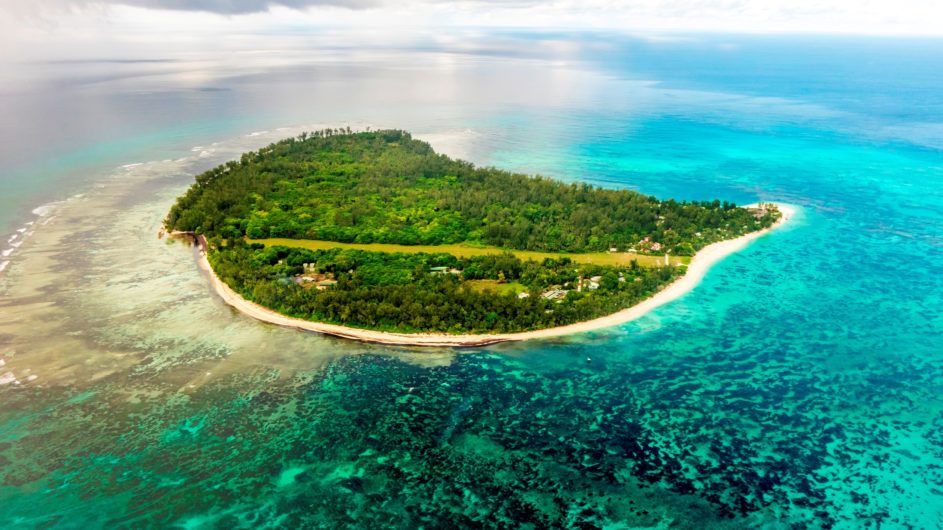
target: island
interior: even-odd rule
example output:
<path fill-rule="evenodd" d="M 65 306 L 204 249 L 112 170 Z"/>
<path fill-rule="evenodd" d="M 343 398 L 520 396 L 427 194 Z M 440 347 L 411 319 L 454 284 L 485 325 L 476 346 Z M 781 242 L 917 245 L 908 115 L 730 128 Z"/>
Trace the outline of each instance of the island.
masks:
<path fill-rule="evenodd" d="M 203 173 L 171 209 L 163 225 L 169 233 L 192 237 L 199 243 L 200 261 L 215 290 L 226 303 L 257 319 L 279 325 L 372 342 L 407 345 L 470 346 L 561 335 L 625 322 L 689 290 L 714 262 L 786 220 L 790 211 L 781 205 L 765 204 L 741 207 L 729 202 L 660 200 L 628 189 L 611 189 L 482 167 L 435 153 L 431 146 L 400 130 L 353 132 L 348 129 L 326 129 L 283 140 Z"/>

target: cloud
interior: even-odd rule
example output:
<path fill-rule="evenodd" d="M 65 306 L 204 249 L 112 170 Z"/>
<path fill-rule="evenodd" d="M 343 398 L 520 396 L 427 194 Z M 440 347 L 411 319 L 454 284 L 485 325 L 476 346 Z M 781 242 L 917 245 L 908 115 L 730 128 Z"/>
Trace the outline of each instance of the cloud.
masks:
<path fill-rule="evenodd" d="M 377 5 L 377 1 L 373 0 L 111 0 L 112 2 L 139 7 L 183 11 L 200 11 L 224 14 L 242 14 L 266 11 L 275 6 L 281 6 L 296 9 L 303 9 L 315 6 L 334 6 L 358 9 Z"/>
<path fill-rule="evenodd" d="M 448 27 L 502 27 L 556 29 L 610 29 L 658 32 L 699 31 L 835 33 L 918 35 L 943 35 L 939 21 L 943 15 L 943 2 L 922 0 L 342 0 L 0 0 L 0 29 L 5 15 L 17 16 L 34 24 L 53 24 L 49 20 L 64 19 L 65 14 L 77 19 L 118 19 L 127 11 L 138 11 L 137 15 L 123 18 L 146 22 L 152 19 L 166 20 L 165 15 L 176 17 L 173 23 L 186 23 L 200 13 L 222 16 L 228 24 L 237 25 L 236 19 L 255 19 L 261 24 L 277 19 L 282 27 L 331 24 L 386 29 L 392 26 L 441 28 Z M 7 30 L 18 31 L 23 24 L 16 20 Z M 7 37 L 1 30 L 0 41 Z"/>
<path fill-rule="evenodd" d="M 353 9 L 360 9 L 378 6 L 383 0 L 45 0 L 34 4 L 32 0 L 28 0 L 19 6 L 19 11 L 48 11 L 53 8 L 66 9 L 116 5 L 123 5 L 151 9 L 179 11 L 204 12 L 228 15 L 232 15 L 265 12 L 274 7 L 285 7 L 299 10 L 320 6 L 329 6 Z M 11 4 L 14 11 L 21 0 L 13 0 Z"/>

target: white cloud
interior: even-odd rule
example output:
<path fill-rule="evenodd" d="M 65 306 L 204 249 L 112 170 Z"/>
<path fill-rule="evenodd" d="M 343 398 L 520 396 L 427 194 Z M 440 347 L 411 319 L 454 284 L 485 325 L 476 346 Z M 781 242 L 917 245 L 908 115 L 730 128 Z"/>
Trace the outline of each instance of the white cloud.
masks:
<path fill-rule="evenodd" d="M 57 46 L 76 53 L 91 42 L 113 42 L 119 50 L 121 43 L 160 39 L 202 45 L 222 46 L 249 35 L 300 35 L 330 28 L 359 29 L 365 33 L 400 34 L 423 32 L 449 34 L 453 28 L 535 28 L 546 30 L 611 29 L 652 34 L 694 31 L 843 33 L 919 35 L 943 35 L 943 2 L 920 0 L 478 0 L 26 0 L 4 0 L 0 6 L 0 45 L 9 57 L 33 55 L 36 47 Z"/>

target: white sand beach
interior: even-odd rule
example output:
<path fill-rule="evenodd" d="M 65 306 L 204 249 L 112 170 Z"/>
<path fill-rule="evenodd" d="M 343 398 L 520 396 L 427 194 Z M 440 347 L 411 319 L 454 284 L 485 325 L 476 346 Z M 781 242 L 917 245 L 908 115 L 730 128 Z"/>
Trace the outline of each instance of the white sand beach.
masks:
<path fill-rule="evenodd" d="M 796 212 L 790 205 L 776 204 L 783 215 L 780 220 L 770 228 L 748 234 L 735 239 L 719 242 L 706 246 L 693 257 L 688 267 L 686 274 L 649 298 L 634 306 L 600 318 L 563 326 L 519 333 L 458 335 L 440 334 L 412 334 L 375 331 L 299 319 L 286 316 L 244 299 L 216 276 L 207 259 L 205 238 L 199 237 L 200 250 L 199 267 L 209 275 L 213 289 L 226 304 L 251 317 L 261 321 L 289 328 L 320 333 L 367 342 L 405 346 L 472 347 L 507 342 L 549 338 L 590 331 L 622 324 L 639 318 L 652 310 L 684 295 L 698 285 L 712 265 L 747 246 L 751 242 L 765 235 L 789 221 Z"/>

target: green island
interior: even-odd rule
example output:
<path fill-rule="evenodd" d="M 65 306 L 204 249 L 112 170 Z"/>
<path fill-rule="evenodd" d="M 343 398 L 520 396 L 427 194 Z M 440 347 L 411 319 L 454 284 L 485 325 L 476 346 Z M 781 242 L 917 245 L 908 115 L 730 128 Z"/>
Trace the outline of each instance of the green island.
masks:
<path fill-rule="evenodd" d="M 626 189 L 605 189 L 582 183 L 567 183 L 475 165 L 435 153 L 429 145 L 400 130 L 358 131 L 327 129 L 283 140 L 203 173 L 171 209 L 164 223 L 167 230 L 194 234 L 206 242 L 207 258 L 216 276 L 242 298 L 286 316 L 354 328 L 403 333 L 479 334 L 521 332 L 568 325 L 615 313 L 645 300 L 685 273 L 690 257 L 705 246 L 772 227 L 782 215 L 773 204 L 744 209 L 726 201 L 692 202 L 659 199 Z"/>

